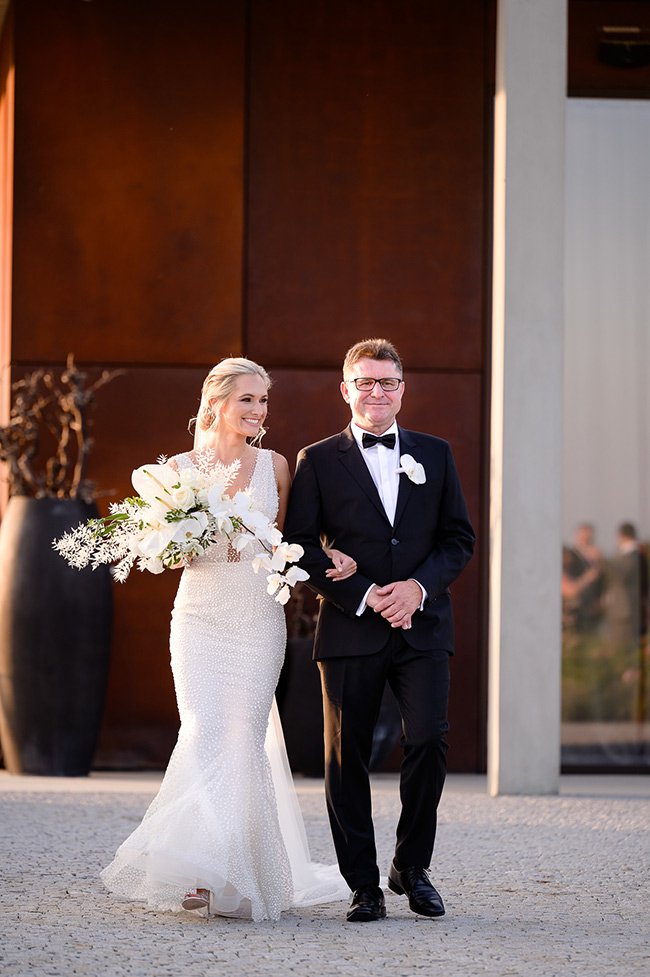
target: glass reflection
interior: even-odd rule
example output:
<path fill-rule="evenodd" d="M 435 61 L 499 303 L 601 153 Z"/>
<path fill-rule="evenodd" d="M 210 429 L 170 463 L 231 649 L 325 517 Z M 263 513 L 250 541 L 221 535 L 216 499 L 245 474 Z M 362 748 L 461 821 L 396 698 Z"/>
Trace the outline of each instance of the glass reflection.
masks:
<path fill-rule="evenodd" d="M 562 691 L 562 758 L 565 766 L 650 765 L 650 708 L 648 700 L 649 648 L 648 644 L 649 580 L 648 546 L 638 540 L 635 526 L 628 521 L 618 526 L 616 551 L 604 558 L 596 544 L 594 526 L 585 523 L 577 527 L 573 542 L 563 548 L 562 588 L 563 661 Z"/>

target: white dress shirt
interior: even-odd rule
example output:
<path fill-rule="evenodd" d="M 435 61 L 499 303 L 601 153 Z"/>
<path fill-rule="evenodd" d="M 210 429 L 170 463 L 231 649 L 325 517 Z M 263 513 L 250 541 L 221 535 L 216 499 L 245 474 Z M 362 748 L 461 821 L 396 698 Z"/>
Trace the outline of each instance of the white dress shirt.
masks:
<path fill-rule="evenodd" d="M 351 431 L 370 473 L 389 521 L 394 524 L 399 487 L 399 475 L 397 470 L 400 466 L 400 452 L 398 427 L 396 420 L 382 435 L 395 433 L 395 445 L 392 449 L 382 444 L 377 444 L 365 449 L 362 443 L 364 431 L 352 420 L 350 424 Z M 366 610 L 368 593 L 372 590 L 373 584 L 366 593 L 356 613 L 358 617 Z M 422 610 L 427 595 L 425 589 L 415 578 L 411 578 L 417 583 L 422 593 L 422 599 L 418 609 Z"/>
<path fill-rule="evenodd" d="M 395 420 L 391 426 L 384 434 L 395 434 L 395 445 L 392 450 L 381 443 L 368 448 L 363 448 L 362 437 L 365 432 L 353 421 L 349 425 L 379 494 L 383 506 L 391 525 L 394 523 L 399 485 L 399 476 L 397 472 L 400 457 L 398 428 Z"/>

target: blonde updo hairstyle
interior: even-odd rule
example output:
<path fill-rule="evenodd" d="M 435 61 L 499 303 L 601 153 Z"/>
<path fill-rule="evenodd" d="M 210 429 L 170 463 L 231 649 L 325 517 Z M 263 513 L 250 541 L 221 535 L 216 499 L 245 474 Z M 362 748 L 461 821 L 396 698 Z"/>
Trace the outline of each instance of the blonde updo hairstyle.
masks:
<path fill-rule="evenodd" d="M 189 424 L 195 423 L 195 447 L 207 441 L 218 428 L 220 408 L 233 391 L 239 378 L 246 375 L 259 376 L 265 383 L 267 390 L 271 387 L 272 381 L 265 369 L 254 361 L 241 357 L 230 357 L 221 361 L 210 370 L 202 386 L 201 401 L 197 416 Z M 259 443 L 266 431 L 262 426 L 251 444 Z"/>

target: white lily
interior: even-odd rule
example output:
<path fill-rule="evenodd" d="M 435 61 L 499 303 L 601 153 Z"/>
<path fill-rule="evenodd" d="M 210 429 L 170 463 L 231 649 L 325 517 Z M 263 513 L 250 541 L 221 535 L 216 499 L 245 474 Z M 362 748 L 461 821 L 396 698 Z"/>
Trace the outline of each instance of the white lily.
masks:
<path fill-rule="evenodd" d="M 397 473 L 405 473 L 410 480 L 417 484 L 424 484 L 426 480 L 425 470 L 422 464 L 416 461 L 413 457 L 408 454 L 403 454 L 400 458 L 400 468 L 396 469 Z"/>

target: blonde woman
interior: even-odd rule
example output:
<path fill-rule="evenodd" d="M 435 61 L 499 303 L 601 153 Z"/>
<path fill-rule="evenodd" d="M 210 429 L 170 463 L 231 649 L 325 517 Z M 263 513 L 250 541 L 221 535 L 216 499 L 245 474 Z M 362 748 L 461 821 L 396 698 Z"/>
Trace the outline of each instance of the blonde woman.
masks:
<path fill-rule="evenodd" d="M 282 607 L 267 594 L 265 574 L 254 574 L 250 561 L 238 555 L 224 537 L 183 570 L 173 610 L 170 642 L 172 668 L 181 723 L 178 739 L 160 789 L 138 828 L 128 837 L 101 876 L 110 890 L 158 909 L 185 910 L 260 920 L 275 919 L 288 907 L 346 898 L 349 890 L 335 866 L 317 866 L 310 861 L 273 697 L 285 651 L 285 620 Z M 264 431 L 271 381 L 264 368 L 246 358 L 226 358 L 211 370 L 203 385 L 193 450 L 170 459 L 168 463 L 177 473 L 231 469 L 230 495 L 246 488 L 252 495 L 255 506 L 282 528 L 290 484 L 288 464 L 282 456 L 258 446 Z M 332 579 L 344 579 L 357 569 L 353 560 L 331 549 Z"/>

